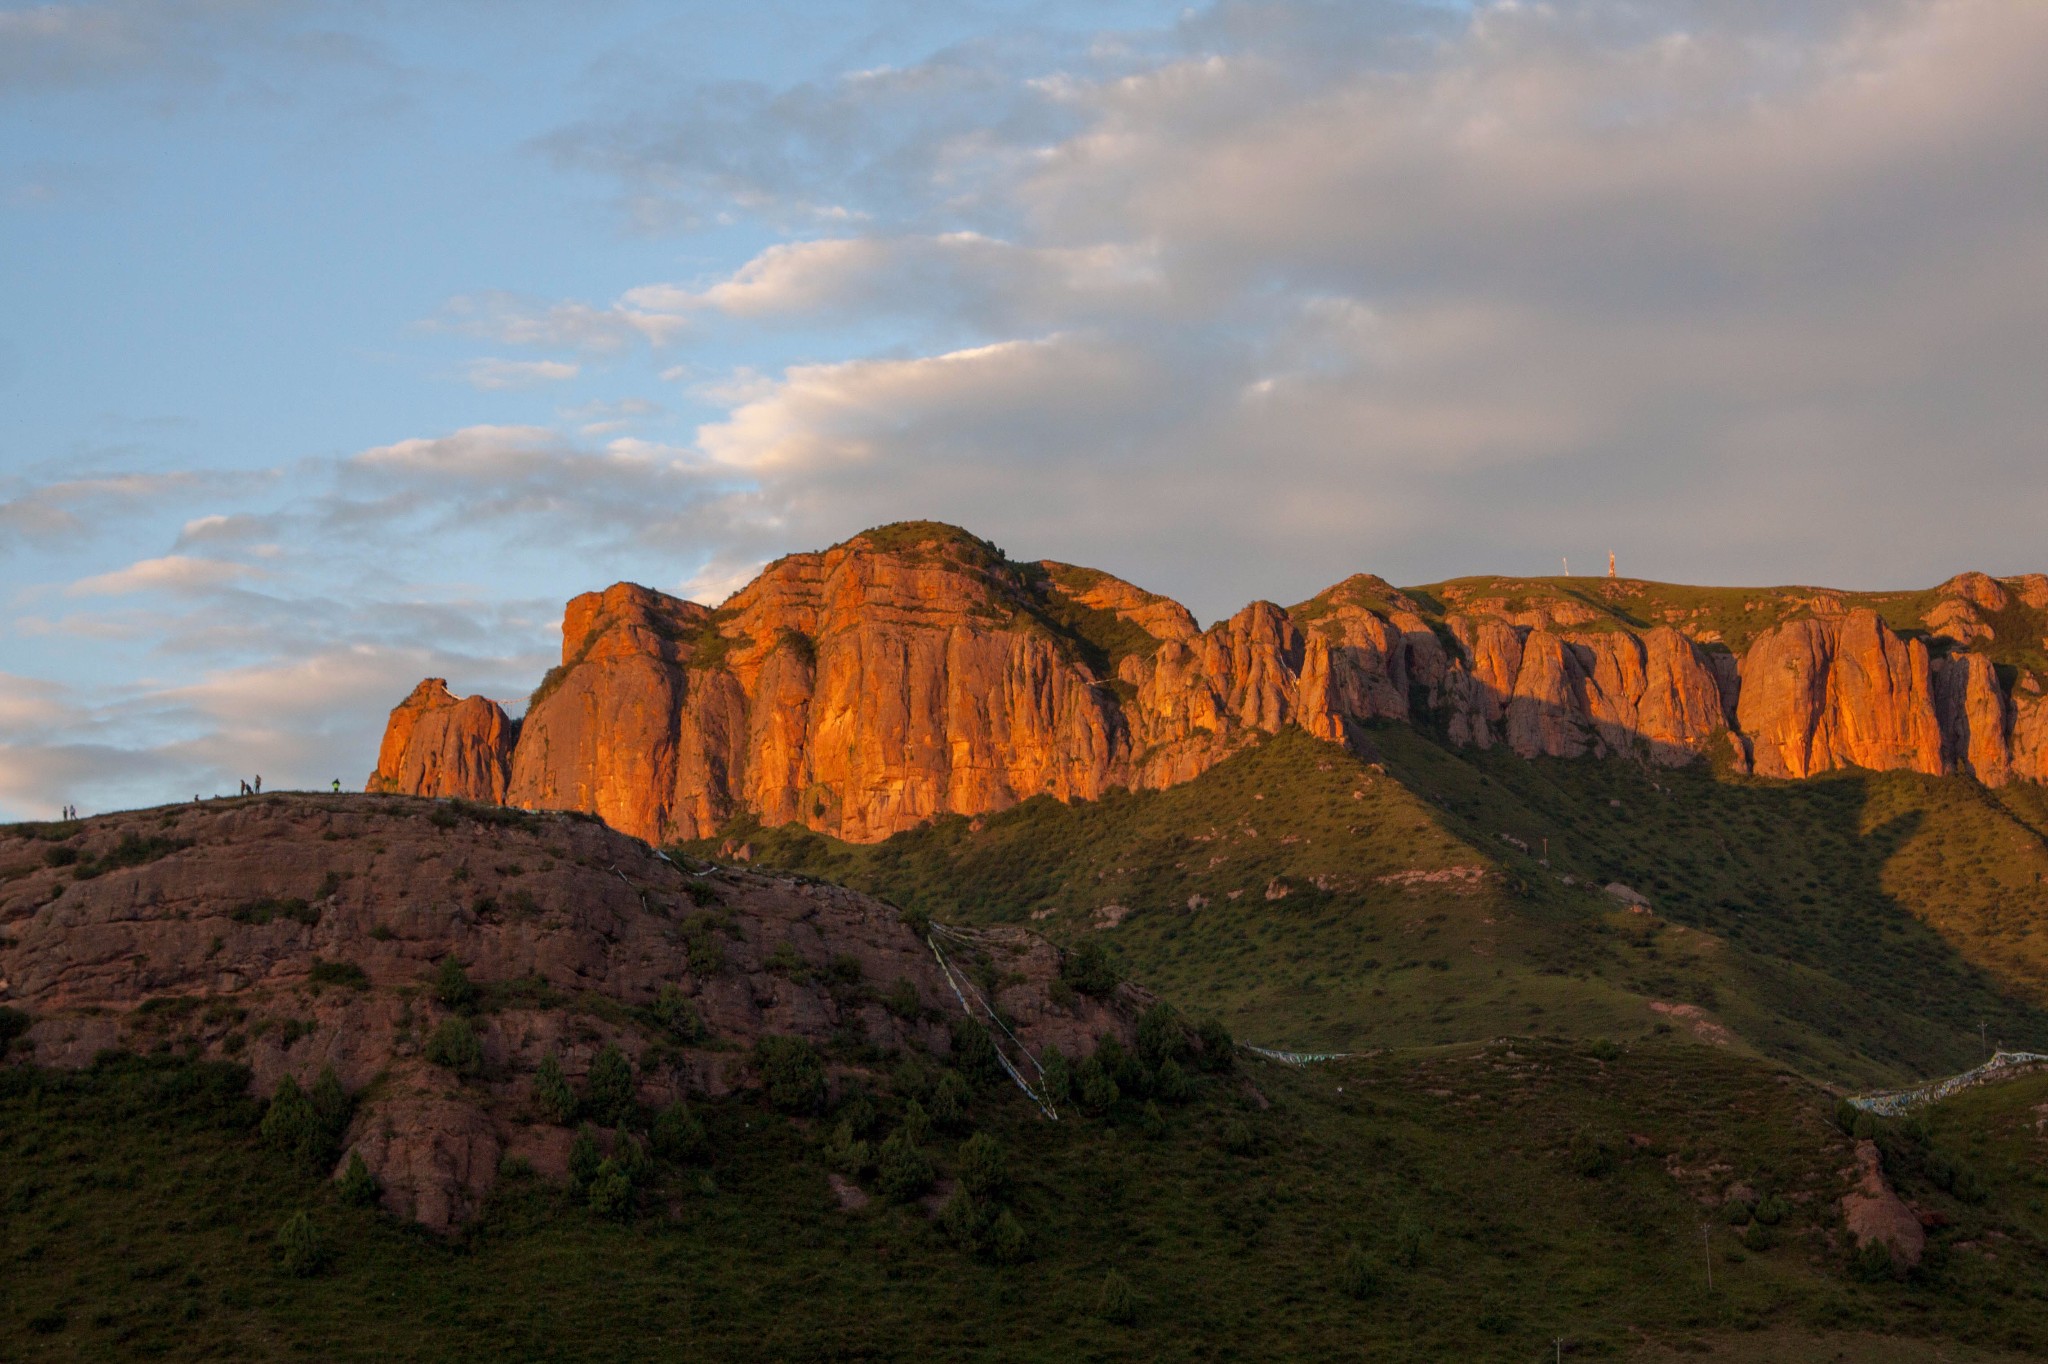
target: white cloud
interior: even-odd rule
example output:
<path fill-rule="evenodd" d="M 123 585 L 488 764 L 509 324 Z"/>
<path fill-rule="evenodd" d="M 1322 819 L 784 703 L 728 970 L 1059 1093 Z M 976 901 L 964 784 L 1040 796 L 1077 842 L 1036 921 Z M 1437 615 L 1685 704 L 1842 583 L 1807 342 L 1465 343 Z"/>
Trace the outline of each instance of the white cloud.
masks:
<path fill-rule="evenodd" d="M 122 569 L 81 579 L 69 585 L 65 590 L 67 596 L 115 596 L 143 592 L 193 593 L 211 590 L 254 576 L 256 571 L 245 565 L 224 561 L 176 554 L 139 561 Z"/>
<path fill-rule="evenodd" d="M 677 313 L 637 306 L 624 300 L 603 307 L 574 301 L 549 303 L 502 291 L 457 296 L 443 305 L 440 314 L 419 324 L 424 330 L 456 333 L 510 345 L 574 350 L 590 354 L 610 354 L 637 343 L 665 346 L 681 339 L 689 328 L 689 318 Z"/>
<path fill-rule="evenodd" d="M 552 361 L 521 361 L 496 358 L 481 358 L 470 362 L 464 367 L 464 378 L 471 386 L 484 391 L 517 390 L 573 379 L 580 373 L 580 365 L 572 362 Z"/>

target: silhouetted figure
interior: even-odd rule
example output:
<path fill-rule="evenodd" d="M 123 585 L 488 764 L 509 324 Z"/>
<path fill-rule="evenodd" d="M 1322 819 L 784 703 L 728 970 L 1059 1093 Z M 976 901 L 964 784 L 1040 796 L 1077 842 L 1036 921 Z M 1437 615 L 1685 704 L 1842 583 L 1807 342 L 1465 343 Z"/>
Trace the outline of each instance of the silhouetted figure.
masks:
<path fill-rule="evenodd" d="M 338 778 L 332 780 L 332 791 L 338 795 L 341 791 L 341 784 Z"/>
<path fill-rule="evenodd" d="M 262 787 L 262 780 L 259 773 L 254 780 L 254 793 L 260 794 Z"/>
<path fill-rule="evenodd" d="M 245 780 L 238 780 L 240 789 L 239 794 L 243 796 L 248 796 L 253 794 L 249 783 Z"/>

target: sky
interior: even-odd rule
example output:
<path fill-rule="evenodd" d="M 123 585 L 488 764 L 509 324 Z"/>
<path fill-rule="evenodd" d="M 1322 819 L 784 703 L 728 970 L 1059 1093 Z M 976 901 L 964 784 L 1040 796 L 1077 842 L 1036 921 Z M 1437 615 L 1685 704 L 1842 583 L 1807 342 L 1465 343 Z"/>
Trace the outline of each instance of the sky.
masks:
<path fill-rule="evenodd" d="M 2048 80 L 2048 5 L 2002 0 L 1565 0 L 1544 3 L 751 0 L 748 4 L 522 0 L 0 0 L 0 820 L 190 799 L 262 773 L 269 788 L 363 784 L 388 710 L 428 674 L 520 709 L 558 648 L 562 602 L 623 578 L 715 603 L 769 559 L 913 516 L 956 521 L 1011 552 L 1103 567 L 1218 620 L 1254 598 L 1294 602 L 1357 570 L 1412 584 L 1471 574 L 1603 570 L 1673 581 L 1887 588 L 2048 569 Z"/>

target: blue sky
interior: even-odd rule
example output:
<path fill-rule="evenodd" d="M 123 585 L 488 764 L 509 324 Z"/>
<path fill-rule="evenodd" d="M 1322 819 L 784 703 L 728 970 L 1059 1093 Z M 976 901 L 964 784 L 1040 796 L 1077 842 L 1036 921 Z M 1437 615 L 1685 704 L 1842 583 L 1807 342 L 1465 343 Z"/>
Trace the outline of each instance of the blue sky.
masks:
<path fill-rule="evenodd" d="M 715 601 L 766 559 L 907 515 L 956 519 L 1021 555 L 1078 559 L 1180 597 L 1211 620 L 1258 596 L 1294 601 L 1357 569 L 1413 583 L 1470 571 L 1552 572 L 1563 555 L 1665 579 L 1923 586 L 1961 570 L 2036 571 L 2048 480 L 2039 361 L 2048 326 L 2048 185 L 2038 173 L 2048 9 L 1993 0 L 1569 0 L 1561 4 L 1143 3 L 339 4 L 308 0 L 0 4 L 0 818 L 190 796 L 260 770 L 272 785 L 362 781 L 386 710 L 425 673 L 518 704 L 555 649 L 562 600 L 623 577 Z"/>

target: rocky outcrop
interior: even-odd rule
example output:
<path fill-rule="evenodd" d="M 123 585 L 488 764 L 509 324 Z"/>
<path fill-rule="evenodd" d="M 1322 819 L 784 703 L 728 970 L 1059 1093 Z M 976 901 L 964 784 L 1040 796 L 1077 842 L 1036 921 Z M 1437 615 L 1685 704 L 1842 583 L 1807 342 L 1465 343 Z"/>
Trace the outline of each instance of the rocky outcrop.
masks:
<path fill-rule="evenodd" d="M 1501 580 L 1461 580 L 1432 597 L 1359 574 L 1290 609 L 1259 601 L 1204 632 L 1181 605 L 1098 571 L 1048 561 L 1019 565 L 963 530 L 910 522 L 778 561 L 717 611 L 627 583 L 574 599 L 564 615 L 562 662 L 537 690 L 507 760 L 492 744 L 512 729 L 430 681 L 394 713 L 373 787 L 585 811 L 650 841 L 707 836 L 744 814 L 775 826 L 795 821 L 849 840 L 876 840 L 944 813 L 983 814 L 1036 795 L 1089 800 L 1116 786 L 1159 788 L 1190 779 L 1256 737 L 1294 724 L 1328 741 L 1364 746 L 1370 724 L 1411 719 L 1439 726 L 1453 743 L 1553 758 L 1620 756 L 1675 766 L 1715 751 L 1759 775 L 1796 779 L 1845 766 L 1970 774 L 1991 785 L 2048 771 L 2048 719 L 2032 672 L 2001 672 L 1989 648 L 2011 650 L 2014 632 L 2047 625 L 2048 579 L 1962 574 L 1934 591 L 1915 631 L 1887 623 L 1903 599 L 1796 589 L 1758 590 L 1732 619 L 1689 597 L 1653 610 L 1657 585 L 1607 579 L 1596 588 Z"/>
<path fill-rule="evenodd" d="M 1759 775 L 1799 778 L 1845 766 L 1939 774 L 1945 770 L 1943 735 L 1937 718 L 1931 656 L 1924 642 L 1899 638 L 1872 610 L 1856 610 L 1839 617 L 1798 620 L 1765 632 L 1745 655 L 1737 724 L 1752 741 L 1755 769 Z"/>
<path fill-rule="evenodd" d="M 534 1115 L 531 1080 L 550 1054 L 578 1084 L 602 1046 L 618 1044 L 633 1061 L 643 1104 L 752 1086 L 750 1046 L 768 1033 L 944 1054 L 960 1007 L 931 951 L 889 905 L 835 886 L 732 869 L 686 870 L 588 817 L 450 806 L 394 797 L 264 797 L 99 817 L 54 846 L 27 828 L 0 832 L 0 1004 L 25 1011 L 33 1021 L 8 1058 L 48 1066 L 85 1066 L 102 1049 L 175 1047 L 247 1065 L 257 1093 L 268 1095 L 287 1074 L 308 1087 L 326 1066 L 361 1099 L 346 1144 L 366 1158 L 392 1211 L 443 1229 L 474 1215 L 506 1154 L 522 1155 L 553 1177 L 564 1173 L 569 1134 Z M 1059 952 L 1021 928 L 975 936 L 997 966 L 998 1006 L 1028 1048 L 1083 1054 L 1104 1034 L 1132 1041 L 1134 1017 L 1150 997 L 1127 985 L 1103 999 L 1054 989 Z M 477 1075 L 456 1075 L 430 1061 L 426 1041 L 451 1014 L 426 987 L 440 963 L 453 956 L 484 996 L 470 1021 L 485 1063 Z M 686 1004 L 699 1029 L 672 1030 L 651 1009 L 667 987 Z M 79 875 L 125 845 L 110 869 Z"/>
<path fill-rule="evenodd" d="M 459 796 L 494 802 L 505 800 L 517 728 L 497 703 L 479 695 L 455 699 L 443 678 L 428 678 L 391 712 L 369 789 L 373 791 L 434 796 Z"/>
<path fill-rule="evenodd" d="M 1902 1272 L 1917 1267 L 1925 1251 L 1925 1231 L 1920 1220 L 1890 1186 L 1884 1176 L 1880 1154 L 1874 1141 L 1866 1139 L 1856 1142 L 1855 1187 L 1840 1200 L 1846 1229 L 1858 1251 L 1876 1245 L 1885 1247 L 1894 1266 Z"/>

